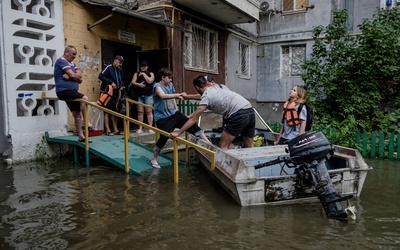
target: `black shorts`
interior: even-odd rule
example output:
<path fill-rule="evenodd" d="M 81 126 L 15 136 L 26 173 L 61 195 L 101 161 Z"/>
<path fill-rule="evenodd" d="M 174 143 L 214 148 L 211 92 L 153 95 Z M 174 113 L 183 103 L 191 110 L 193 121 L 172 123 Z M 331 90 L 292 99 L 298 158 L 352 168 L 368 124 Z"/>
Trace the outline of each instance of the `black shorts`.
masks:
<path fill-rule="evenodd" d="M 170 117 L 160 119 L 156 122 L 157 128 L 158 128 L 167 132 L 173 132 L 175 128 L 180 128 L 190 119 L 179 111 L 176 111 L 174 115 L 168 116 Z M 160 135 L 160 137 L 156 143 L 155 147 L 157 151 L 161 151 L 164 146 L 169 138 L 163 135 Z M 203 133 L 202 132 L 201 128 L 196 124 L 194 124 L 186 131 L 196 136 L 198 136 Z"/>
<path fill-rule="evenodd" d="M 83 97 L 84 96 L 83 94 L 78 92 L 79 91 L 71 90 L 63 90 L 65 91 L 56 92 L 57 97 L 61 100 L 67 101 L 66 102 L 66 103 L 71 112 L 74 111 L 81 111 L 81 103 L 77 101 L 68 101 L 70 100 L 79 99 Z"/>
<path fill-rule="evenodd" d="M 248 108 L 246 109 L 242 109 L 238 111 L 233 114 L 227 119 L 224 122 L 223 129 L 230 134 L 236 137 L 240 134 L 245 137 L 254 137 L 255 131 L 255 114 L 253 108 Z"/>

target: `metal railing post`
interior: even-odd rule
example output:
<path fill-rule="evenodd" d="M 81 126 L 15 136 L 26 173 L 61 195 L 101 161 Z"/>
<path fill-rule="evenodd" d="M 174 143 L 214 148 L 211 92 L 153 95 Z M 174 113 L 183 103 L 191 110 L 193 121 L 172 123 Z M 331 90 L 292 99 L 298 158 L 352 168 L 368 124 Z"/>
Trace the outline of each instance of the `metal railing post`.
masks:
<path fill-rule="evenodd" d="M 178 142 L 177 140 L 173 140 L 174 150 L 173 154 L 174 164 L 174 183 L 177 184 L 179 183 L 179 163 L 178 146 Z"/>
<path fill-rule="evenodd" d="M 85 146 L 85 152 L 86 166 L 90 166 L 89 151 L 89 137 L 88 120 L 88 105 L 87 103 L 83 103 L 83 108 L 84 106 L 83 113 L 84 124 Z M 82 106 L 82 103 L 81 104 Z"/>
<path fill-rule="evenodd" d="M 129 159 L 129 153 L 128 140 L 130 135 L 129 126 L 129 120 L 128 120 L 124 118 L 124 148 L 125 168 L 125 172 L 128 174 L 130 172 Z"/>

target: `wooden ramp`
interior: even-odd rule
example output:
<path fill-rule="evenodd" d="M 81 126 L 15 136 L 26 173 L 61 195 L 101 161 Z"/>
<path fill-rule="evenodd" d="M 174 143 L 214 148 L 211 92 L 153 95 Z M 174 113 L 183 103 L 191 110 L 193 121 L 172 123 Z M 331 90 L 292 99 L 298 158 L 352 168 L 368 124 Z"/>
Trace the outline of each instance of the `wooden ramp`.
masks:
<path fill-rule="evenodd" d="M 89 153 L 92 153 L 98 156 L 125 171 L 124 148 L 124 143 L 123 136 L 108 136 L 102 135 L 100 136 L 93 136 L 89 138 L 93 141 L 89 145 Z M 153 169 L 148 162 L 153 157 L 153 150 L 145 145 L 136 142 L 130 139 L 128 142 L 130 174 L 142 175 L 142 173 Z M 70 135 L 55 137 L 50 137 L 49 133 L 45 131 L 46 140 L 51 143 L 67 144 L 83 148 L 85 148 L 85 143 L 79 142 L 77 140 L 77 136 Z M 173 158 L 160 154 L 158 158 L 158 162 L 161 167 L 173 166 Z"/>

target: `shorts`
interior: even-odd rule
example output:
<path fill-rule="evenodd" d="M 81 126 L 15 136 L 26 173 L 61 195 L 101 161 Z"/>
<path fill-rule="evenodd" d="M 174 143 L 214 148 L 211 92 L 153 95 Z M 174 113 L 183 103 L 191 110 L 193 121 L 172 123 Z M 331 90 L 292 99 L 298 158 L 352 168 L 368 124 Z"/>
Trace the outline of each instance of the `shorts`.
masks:
<path fill-rule="evenodd" d="M 110 100 L 105 107 L 106 108 L 112 111 L 117 111 L 117 105 L 118 95 L 118 91 L 116 90 L 114 90 L 113 95 Z"/>
<path fill-rule="evenodd" d="M 153 96 L 151 95 L 139 95 L 137 98 L 138 102 L 144 103 L 144 104 L 148 105 L 153 106 Z M 140 106 L 139 104 L 138 106 Z"/>
<path fill-rule="evenodd" d="M 156 122 L 157 128 L 158 128 L 165 131 L 169 133 L 174 131 L 175 128 L 181 128 L 189 119 L 189 118 L 177 110 L 174 114 L 168 117 L 160 119 Z M 154 149 L 157 151 L 161 151 L 169 138 L 161 134 L 158 140 Z M 198 137 L 199 136 L 204 132 L 202 130 L 196 123 L 186 130 L 186 131 Z"/>
<path fill-rule="evenodd" d="M 64 91 L 56 92 L 57 97 L 61 100 L 65 101 L 67 105 L 71 112 L 76 111 L 81 111 L 81 103 L 77 101 L 68 101 L 70 100 L 77 99 L 81 99 L 84 95 L 75 90 L 62 90 Z"/>
<path fill-rule="evenodd" d="M 249 108 L 245 109 L 242 109 L 238 111 L 233 114 L 227 119 L 225 120 L 223 125 L 223 129 L 230 134 L 236 137 L 240 135 L 240 134 L 244 137 L 249 137 L 253 138 L 255 133 L 255 114 L 253 108 Z"/>

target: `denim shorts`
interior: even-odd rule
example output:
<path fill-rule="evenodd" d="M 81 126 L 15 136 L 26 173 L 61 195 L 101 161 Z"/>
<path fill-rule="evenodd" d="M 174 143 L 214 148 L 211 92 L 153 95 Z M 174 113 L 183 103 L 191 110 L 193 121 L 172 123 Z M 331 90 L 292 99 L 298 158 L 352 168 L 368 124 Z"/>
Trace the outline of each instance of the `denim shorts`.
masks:
<path fill-rule="evenodd" d="M 245 137 L 254 137 L 255 131 L 255 114 L 253 108 L 248 108 L 246 109 L 242 109 L 238 111 L 233 114 L 227 119 L 224 122 L 223 129 L 230 134 L 234 136 L 239 136 L 239 133 L 240 134 Z"/>
<path fill-rule="evenodd" d="M 144 103 L 144 104 L 148 105 L 153 106 L 153 96 L 151 95 L 147 96 L 149 95 L 139 95 L 138 98 L 138 102 Z"/>

